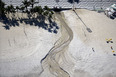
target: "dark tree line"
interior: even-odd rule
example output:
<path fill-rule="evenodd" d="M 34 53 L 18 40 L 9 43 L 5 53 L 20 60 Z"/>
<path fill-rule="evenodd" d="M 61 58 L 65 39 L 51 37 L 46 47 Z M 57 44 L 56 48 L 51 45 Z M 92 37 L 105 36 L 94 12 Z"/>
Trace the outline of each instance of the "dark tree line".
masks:
<path fill-rule="evenodd" d="M 14 7 L 13 5 L 7 5 L 3 2 L 1 1 L 3 0 L 0 0 L 0 19 L 2 15 L 3 16 L 2 21 L 1 20 L 0 22 L 3 22 L 5 25 L 6 26 L 2 26 L 7 30 L 10 30 L 10 26 L 11 27 L 19 26 L 19 21 L 20 23 L 24 23 L 26 24 L 38 26 L 40 29 L 40 27 L 46 30 L 48 30 L 48 32 L 55 33 L 55 34 L 59 31 L 56 31 L 60 28 L 58 27 L 56 22 L 52 20 L 52 16 L 54 12 L 48 7 L 46 6 L 45 5 L 43 9 L 41 6 L 34 6 L 37 2 L 34 1 L 36 0 L 26 0 L 22 1 L 22 5 Z M 22 18 L 19 18 L 18 16 L 18 12 L 21 12 L 22 14 Z M 24 12 L 26 14 L 27 14 L 28 17 L 27 18 L 23 17 Z M 17 18 L 14 17 L 16 16 L 14 16 L 17 12 Z M 46 23 L 45 20 L 47 19 L 49 23 Z M 8 15 L 12 14 L 11 17 Z"/>
<path fill-rule="evenodd" d="M 6 3 L 2 2 L 2 0 L 0 0 L 0 16 L 4 15 L 5 9 L 5 4 Z"/>
<path fill-rule="evenodd" d="M 40 6 L 35 6 L 34 8 L 34 6 L 37 2 L 34 1 L 36 0 L 26 0 L 22 1 L 22 5 L 14 7 L 13 5 L 9 5 L 7 6 L 2 0 L 0 0 L 0 17 L 6 14 L 13 13 L 20 11 L 24 13 L 29 13 L 33 14 L 34 13 L 38 13 L 38 15 L 44 15 L 45 16 L 52 17 L 53 11 L 51 11 L 51 9 L 46 6 L 43 8 Z M 28 7 L 32 7 L 30 8 L 28 10 Z M 6 7 L 4 6 L 6 5 Z"/>
<path fill-rule="evenodd" d="M 69 4 L 70 3 L 76 2 L 79 3 L 80 0 L 68 0 Z"/>

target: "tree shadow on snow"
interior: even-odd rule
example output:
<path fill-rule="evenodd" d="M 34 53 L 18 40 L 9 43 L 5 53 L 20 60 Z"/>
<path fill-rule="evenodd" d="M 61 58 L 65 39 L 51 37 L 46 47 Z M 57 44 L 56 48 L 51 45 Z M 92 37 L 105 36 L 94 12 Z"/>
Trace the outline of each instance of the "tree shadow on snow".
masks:
<path fill-rule="evenodd" d="M 1 22 L 5 25 L 3 26 L 6 30 L 10 30 L 10 26 L 11 27 L 14 26 L 12 27 L 19 26 L 19 24 L 17 20 L 13 18 L 11 19 L 10 19 L 6 17 L 5 17 L 1 20 L 3 21 L 0 21 Z"/>
<path fill-rule="evenodd" d="M 22 23 L 24 23 L 28 25 L 33 26 L 33 25 L 39 27 L 37 28 L 42 28 L 48 31 L 48 32 L 57 34 L 58 32 L 59 27 L 58 27 L 57 23 L 50 18 L 48 19 L 49 23 L 49 24 L 45 22 L 46 18 L 43 16 L 39 16 L 35 18 L 29 18 L 31 17 L 26 18 L 22 18 L 18 20 L 17 20 L 13 18 L 12 19 L 6 18 L 2 19 L 2 21 L 0 21 L 1 22 L 5 25 L 2 26 L 7 30 L 10 30 L 10 27 L 14 27 L 19 26 L 19 22 Z"/>

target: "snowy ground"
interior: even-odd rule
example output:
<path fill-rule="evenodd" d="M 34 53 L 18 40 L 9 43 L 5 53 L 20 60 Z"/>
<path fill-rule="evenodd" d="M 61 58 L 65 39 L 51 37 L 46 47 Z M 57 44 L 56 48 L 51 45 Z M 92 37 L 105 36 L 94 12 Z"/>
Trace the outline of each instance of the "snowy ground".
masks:
<path fill-rule="evenodd" d="M 20 23 L 18 20 L 19 25 L 14 27 L 13 26 L 8 30 L 7 30 L 2 26 L 6 26 L 7 25 L 0 22 L 0 77 L 33 77 L 37 77 L 42 72 L 42 68 L 40 62 L 43 57 L 44 59 L 44 57 L 49 51 L 60 36 L 60 31 L 59 29 L 57 34 L 56 34 L 52 32 L 52 33 L 47 30 L 37 27 L 39 26 L 31 25 L 27 24 L 23 22 L 24 23 Z M 19 17 L 21 17 L 20 15 Z"/>
<path fill-rule="evenodd" d="M 72 11 L 71 10 L 67 11 L 63 11 L 66 21 L 69 26 L 72 30 L 74 35 L 73 34 L 73 39 L 69 46 L 68 50 L 69 52 L 75 60 L 73 70 L 72 68 L 71 72 L 73 71 L 72 75 L 70 76 L 75 77 L 116 77 L 116 67 L 115 69 L 116 61 L 116 56 L 113 56 L 113 54 L 116 54 L 116 52 L 112 52 L 113 50 L 116 51 L 116 19 L 114 20 L 108 18 L 102 13 L 98 13 L 93 11 L 89 11 L 84 9 L 77 9 L 76 12 L 78 15 L 78 16 Z M 112 38 L 113 43 L 106 43 L 106 39 L 109 39 Z M 86 28 L 86 27 L 91 29 L 92 32 L 88 32 Z M 86 26 L 81 22 L 83 21 L 86 25 Z M 111 50 L 111 45 L 114 48 L 112 49 Z M 82 21 L 80 19 L 81 17 Z M 70 74 L 70 71 L 69 72 Z"/>
<path fill-rule="evenodd" d="M 59 29 L 58 34 L 51 33 L 46 30 L 36 27 L 38 26 L 31 25 L 24 23 L 19 23 L 19 26 L 12 27 L 8 30 L 5 29 L 6 24 L 0 23 L 0 77 L 38 77 L 41 73 L 41 77 L 53 77 L 56 75 L 50 75 L 50 68 L 55 72 L 57 72 L 61 74 L 61 76 L 65 76 L 69 77 L 67 75 L 63 75 L 64 73 L 60 71 L 62 69 L 61 68 L 67 72 L 70 76 L 71 77 L 116 77 L 116 67 L 115 69 L 116 61 L 116 56 L 113 56 L 113 54 L 116 54 L 116 30 L 116 19 L 113 20 L 108 18 L 102 13 L 98 13 L 96 12 L 83 9 L 77 9 L 75 14 L 75 12 L 71 10 L 63 11 L 64 15 L 62 14 L 69 27 L 73 30 L 73 35 L 72 33 L 67 26 L 63 24 L 65 22 L 61 21 L 63 23 L 62 24 L 59 22 L 57 23 L 62 25 L 61 32 L 62 30 L 62 37 Z M 59 48 L 60 43 L 63 45 L 62 42 L 66 40 L 63 39 L 64 37 L 67 41 L 68 38 L 73 38 L 71 42 L 65 48 L 60 51 L 60 49 L 59 49 L 60 53 L 56 53 L 54 49 L 54 54 L 49 57 L 54 59 L 50 59 L 50 61 L 51 62 L 46 64 L 50 65 L 49 64 L 56 66 L 52 62 L 51 60 L 55 60 L 55 58 L 58 64 L 59 62 L 60 68 L 61 69 L 54 69 L 57 67 L 44 66 L 44 68 L 48 68 L 48 70 L 44 69 L 45 72 L 42 73 L 42 68 L 40 64 L 41 59 L 47 54 L 57 41 L 59 38 L 62 38 L 59 43 L 58 44 Z M 111 38 L 113 43 L 107 43 L 105 39 L 109 39 Z M 55 50 L 58 51 L 58 49 Z M 111 48 L 112 45 L 112 50 Z"/>

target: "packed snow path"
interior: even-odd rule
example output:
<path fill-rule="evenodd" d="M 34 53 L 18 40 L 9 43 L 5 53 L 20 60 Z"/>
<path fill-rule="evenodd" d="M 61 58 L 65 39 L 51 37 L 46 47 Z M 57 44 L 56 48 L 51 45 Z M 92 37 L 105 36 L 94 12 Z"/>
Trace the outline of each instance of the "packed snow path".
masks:
<path fill-rule="evenodd" d="M 61 31 L 62 35 L 59 39 L 55 44 L 54 46 L 45 57 L 45 58 L 42 59 L 42 64 L 44 71 L 42 72 L 48 72 L 49 71 L 54 75 L 57 77 L 70 77 L 70 75 L 65 70 L 60 67 L 59 62 L 62 57 L 61 56 L 65 51 L 64 50 L 70 43 L 73 38 L 73 32 L 72 31 L 65 22 L 59 13 L 56 13 L 57 18 L 59 19 L 62 25 L 62 30 Z M 64 59 L 66 58 L 64 57 L 63 57 Z"/>

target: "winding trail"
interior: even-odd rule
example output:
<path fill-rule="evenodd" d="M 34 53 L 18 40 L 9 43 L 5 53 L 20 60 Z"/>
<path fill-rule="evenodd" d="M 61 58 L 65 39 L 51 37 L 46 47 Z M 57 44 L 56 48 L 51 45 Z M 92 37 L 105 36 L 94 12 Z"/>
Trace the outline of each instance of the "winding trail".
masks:
<path fill-rule="evenodd" d="M 71 76 L 67 73 L 69 72 L 67 72 L 62 68 L 61 68 L 59 64 L 59 60 L 61 59 L 60 57 L 65 51 L 64 50 L 67 46 L 68 48 L 68 46 L 73 38 L 73 32 L 72 31 L 68 26 L 62 17 L 60 13 L 55 13 L 55 15 L 59 20 L 62 26 L 61 27 L 61 34 L 62 34 L 58 41 L 57 41 L 46 56 L 41 60 L 43 71 L 44 73 L 45 71 L 48 72 L 50 71 L 50 73 L 57 77 L 69 77 Z"/>

